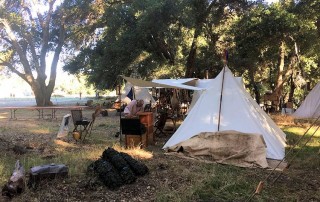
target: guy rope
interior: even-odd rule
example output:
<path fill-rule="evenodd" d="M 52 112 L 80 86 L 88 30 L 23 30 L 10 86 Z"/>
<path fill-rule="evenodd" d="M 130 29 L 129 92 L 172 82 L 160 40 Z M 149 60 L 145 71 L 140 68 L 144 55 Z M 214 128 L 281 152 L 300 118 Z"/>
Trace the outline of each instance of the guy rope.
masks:
<path fill-rule="evenodd" d="M 260 181 L 256 188 L 246 201 L 251 201 L 251 200 L 256 194 L 260 194 L 262 190 L 264 185 L 270 177 L 274 172 L 287 157 L 287 156 L 293 152 L 296 147 L 307 134 L 312 127 L 317 123 L 320 118 L 320 116 L 317 117 L 317 118 L 310 126 L 287 153 L 285 156 L 276 166 L 263 181 Z M 270 185 L 273 185 L 279 178 L 285 170 L 289 168 L 290 164 L 292 163 L 294 159 L 297 155 L 302 149 L 302 148 L 306 146 L 307 144 L 313 137 L 319 129 L 320 127 L 320 125 L 319 124 L 316 128 L 316 129 L 312 134 L 306 141 L 298 151 L 295 155 L 294 154 L 288 162 L 288 163 L 286 167 L 273 181 Z"/>

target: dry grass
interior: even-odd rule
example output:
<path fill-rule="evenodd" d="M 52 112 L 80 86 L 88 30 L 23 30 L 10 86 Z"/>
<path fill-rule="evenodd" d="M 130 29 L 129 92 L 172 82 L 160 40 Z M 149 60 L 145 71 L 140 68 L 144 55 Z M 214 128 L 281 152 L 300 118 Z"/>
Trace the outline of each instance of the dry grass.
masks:
<path fill-rule="evenodd" d="M 256 187 L 259 182 L 269 175 L 270 171 L 261 169 L 248 169 L 225 165 L 210 164 L 188 159 L 184 159 L 169 155 L 165 155 L 161 148 L 170 136 L 157 137 L 154 145 L 150 145 L 146 149 L 134 148 L 126 149 L 115 135 L 119 128 L 119 118 L 114 111 L 109 111 L 109 117 L 97 117 L 92 133 L 83 143 L 77 142 L 70 136 L 62 140 L 57 140 L 56 137 L 62 117 L 69 111 L 57 111 L 58 120 L 44 119 L 37 119 L 37 112 L 21 111 L 17 114 L 18 120 L 9 120 L 10 113 L 0 111 L 0 184 L 3 185 L 9 178 L 14 168 L 15 161 L 19 159 L 27 172 L 30 167 L 43 164 L 54 163 L 63 163 L 69 167 L 69 178 L 62 180 L 54 180 L 41 184 L 41 188 L 35 191 L 27 189 L 22 195 L 16 197 L 11 201 L 175 201 L 245 201 Z M 297 147 L 294 154 L 298 154 L 291 167 L 279 177 L 278 181 L 274 184 L 267 182 L 261 195 L 255 196 L 253 201 L 320 201 L 320 179 L 319 175 L 320 161 L 319 154 L 320 136 L 318 132 L 310 143 L 301 150 Z M 125 152 L 142 161 L 148 166 L 150 171 L 149 175 L 138 178 L 134 184 L 124 186 L 114 191 L 108 190 L 104 185 L 90 186 L 90 179 L 86 174 L 87 166 L 100 157 L 106 147 L 112 147 L 119 151 Z M 287 134 L 289 147 L 295 143 L 308 127 L 308 123 L 303 123 L 296 125 L 294 120 L 288 117 L 278 116 L 272 116 Z M 25 154 L 19 155 L 13 151 L 14 144 L 30 148 Z M 90 117 L 92 110 L 86 110 L 86 116 Z"/>

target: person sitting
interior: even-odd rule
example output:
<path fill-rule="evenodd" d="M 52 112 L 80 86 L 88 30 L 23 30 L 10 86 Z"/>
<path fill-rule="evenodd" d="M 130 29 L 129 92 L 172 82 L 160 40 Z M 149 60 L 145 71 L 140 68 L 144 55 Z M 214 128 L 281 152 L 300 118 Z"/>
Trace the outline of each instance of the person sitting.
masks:
<path fill-rule="evenodd" d="M 133 117 L 139 115 L 139 113 L 143 112 L 144 111 L 143 104 L 144 106 L 144 101 L 142 100 L 133 100 L 125 107 L 124 112 L 124 116 L 127 117 Z"/>

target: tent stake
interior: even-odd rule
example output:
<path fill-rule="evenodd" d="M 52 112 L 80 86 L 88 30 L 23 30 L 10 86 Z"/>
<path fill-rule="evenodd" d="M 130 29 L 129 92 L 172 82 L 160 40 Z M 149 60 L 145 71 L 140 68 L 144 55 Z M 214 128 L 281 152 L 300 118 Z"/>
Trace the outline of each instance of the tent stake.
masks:
<path fill-rule="evenodd" d="M 260 194 L 263 188 L 264 182 L 262 181 L 260 181 L 256 189 L 255 194 Z"/>

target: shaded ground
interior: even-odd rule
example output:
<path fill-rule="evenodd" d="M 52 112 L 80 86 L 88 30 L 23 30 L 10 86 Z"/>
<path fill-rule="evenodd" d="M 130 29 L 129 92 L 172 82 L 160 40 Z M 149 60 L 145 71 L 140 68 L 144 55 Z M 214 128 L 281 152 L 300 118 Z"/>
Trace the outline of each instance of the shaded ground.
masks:
<path fill-rule="evenodd" d="M 1 171 L 7 174 L 2 176 L 9 177 L 13 169 L 15 160 L 19 159 L 23 165 L 34 165 L 45 162 L 65 162 L 71 168 L 69 178 L 43 182 L 36 191 L 28 189 L 21 195 L 16 197 L 11 201 L 245 201 L 255 188 L 259 181 L 264 180 L 271 172 L 267 170 L 257 169 L 244 169 L 226 165 L 208 164 L 188 159 L 184 159 L 164 154 L 161 148 L 170 135 L 156 138 L 156 143 L 143 150 L 150 154 L 152 158 L 145 158 L 138 155 L 134 157 L 145 163 L 149 168 L 150 172 L 147 176 L 139 177 L 135 183 L 123 186 L 114 191 L 109 190 L 96 179 L 86 175 L 86 167 L 99 156 L 106 147 L 119 143 L 119 138 L 114 136 L 119 129 L 118 124 L 119 118 L 114 111 L 109 111 L 109 117 L 98 117 L 92 134 L 84 143 L 80 143 L 70 138 L 63 141 L 55 139 L 62 117 L 68 111 L 59 111 L 57 116 L 61 118 L 56 120 L 46 119 L 37 119 L 36 112 L 20 112 L 23 118 L 16 120 L 9 120 L 10 113 L 0 111 L 0 151 L 2 155 L 1 160 L 7 163 Z M 278 177 L 278 171 L 271 179 L 279 177 L 275 184 L 267 183 L 261 196 L 254 197 L 252 201 L 320 201 L 320 166 L 319 155 L 313 151 L 312 155 L 308 155 L 305 160 L 313 162 L 306 165 L 299 162 L 293 162 L 289 170 Z M 13 149 L 17 145 L 27 148 L 24 154 L 20 154 Z M 68 161 L 79 153 L 79 162 Z M 2 185 L 7 179 L 1 178 Z M 7 200 L 0 196 L 0 201 Z M 24 113 L 28 113 L 30 118 L 26 117 Z M 85 112 L 89 115 L 92 111 Z M 61 157 L 62 153 L 67 156 Z M 285 120 L 290 124 L 290 120 Z"/>

